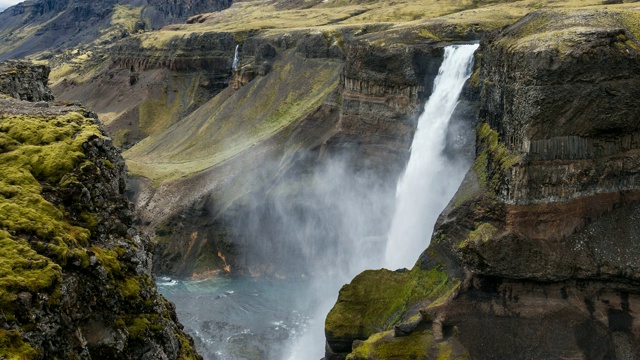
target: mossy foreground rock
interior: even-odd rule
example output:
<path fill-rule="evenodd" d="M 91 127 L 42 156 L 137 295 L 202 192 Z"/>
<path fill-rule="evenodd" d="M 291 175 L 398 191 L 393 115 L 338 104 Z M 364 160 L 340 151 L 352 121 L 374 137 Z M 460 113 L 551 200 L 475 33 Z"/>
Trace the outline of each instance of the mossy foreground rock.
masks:
<path fill-rule="evenodd" d="M 193 348 L 192 340 L 186 335 L 177 321 L 173 305 L 158 294 L 150 274 L 151 260 L 148 250 L 149 241 L 132 227 L 134 219 L 133 207 L 123 194 L 125 189 L 125 168 L 123 159 L 108 137 L 104 135 L 94 115 L 76 106 L 55 106 L 51 104 L 36 104 L 8 99 L 0 100 L 0 359 L 200 359 Z"/>
<path fill-rule="evenodd" d="M 535 12 L 483 40 L 476 59 L 476 73 L 470 82 L 480 93 L 475 162 L 453 200 L 439 218 L 430 245 L 410 272 L 396 274 L 383 270 L 361 274 L 341 290 L 337 303 L 326 320 L 327 359 L 396 359 L 475 358 L 521 359 L 540 358 L 640 358 L 640 243 L 639 136 L 637 99 L 640 95 L 640 15 L 639 11 L 584 10 Z M 456 284 L 444 296 L 432 297 L 438 283 L 423 283 L 423 294 L 414 297 L 420 286 L 412 285 L 412 291 L 403 291 L 404 275 L 436 271 L 446 275 L 448 284 Z M 386 311 L 374 310 L 383 303 Z M 381 318 L 370 317 L 373 309 Z"/>

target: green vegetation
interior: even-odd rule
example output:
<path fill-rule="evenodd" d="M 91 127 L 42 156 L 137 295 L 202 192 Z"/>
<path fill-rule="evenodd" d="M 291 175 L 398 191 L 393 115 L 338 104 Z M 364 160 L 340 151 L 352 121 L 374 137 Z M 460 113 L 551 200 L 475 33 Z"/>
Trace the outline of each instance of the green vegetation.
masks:
<path fill-rule="evenodd" d="M 538 12 L 512 31 L 509 35 L 500 39 L 497 43 L 511 51 L 529 52 L 547 49 L 556 51 L 561 58 L 567 56 L 573 48 L 578 48 L 591 39 L 594 30 L 613 29 L 623 27 L 628 31 L 626 35 L 620 35 L 615 45 L 625 54 L 629 48 L 636 51 L 640 50 L 640 28 L 638 24 L 640 17 L 637 10 L 630 9 L 624 4 L 611 9 L 607 6 L 606 10 L 601 7 L 591 7 L 586 10 L 570 10 L 563 9 Z"/>
<path fill-rule="evenodd" d="M 63 267 L 69 259 L 80 259 L 81 266 L 88 266 L 88 260 L 84 251 L 79 247 L 86 246 L 91 231 L 71 224 L 66 220 L 64 210 L 48 202 L 42 195 L 43 184 L 68 184 L 67 174 L 82 163 L 84 156 L 81 145 L 93 136 L 102 136 L 93 121 L 77 113 L 70 114 L 54 117 L 38 117 L 18 116 L 0 117 L 0 171 L 3 175 L 0 179 L 0 305 L 7 320 L 13 320 L 13 304 L 20 292 L 50 294 L 50 302 L 58 299 Z M 4 332 L 0 338 L 0 355 L 13 359 L 35 358 L 35 350 L 23 343 L 18 332 Z M 31 246 L 25 239 L 38 239 Z"/>
<path fill-rule="evenodd" d="M 8 331 L 6 330 L 0 330 L 0 357 L 10 360 L 28 360 L 40 358 L 40 354 L 28 344 L 23 341 L 19 332 L 15 330 Z"/>
<path fill-rule="evenodd" d="M 341 65 L 335 62 L 324 60 L 306 59 L 290 50 L 283 59 L 274 63 L 272 71 L 264 77 L 258 77 L 234 93 L 231 88 L 224 91 L 176 125 L 159 134 L 147 138 L 125 153 L 131 173 L 152 179 L 157 182 L 195 174 L 240 154 L 255 145 L 276 137 L 288 131 L 312 111 L 316 109 L 337 86 Z"/>
<path fill-rule="evenodd" d="M 375 334 L 355 348 L 353 352 L 347 356 L 347 360 L 368 359 L 387 359 L 391 360 L 395 359 L 399 360 L 404 359 L 425 359 L 430 353 L 431 344 L 435 341 L 430 331 L 416 332 L 404 337 L 393 337 L 393 331 L 387 331 Z"/>
<path fill-rule="evenodd" d="M 435 269 L 425 271 L 415 266 L 411 271 L 401 272 L 390 271 L 385 269 L 365 271 L 354 278 L 350 284 L 343 286 L 336 304 L 328 315 L 325 324 L 325 330 L 330 338 L 365 338 L 382 330 L 390 329 L 404 319 L 410 317 L 415 314 L 407 311 L 419 302 L 426 308 L 425 300 L 431 303 L 442 297 L 448 297 L 460 284 L 459 280 L 450 278 L 442 271 Z"/>
<path fill-rule="evenodd" d="M 518 155 L 514 154 L 507 148 L 503 142 L 499 141 L 499 134 L 486 123 L 482 122 L 478 127 L 477 132 L 477 138 L 480 150 L 476 156 L 476 160 L 472 167 L 478 179 L 479 184 L 484 187 L 491 190 L 496 193 L 508 169 L 518 163 L 522 158 Z"/>
<path fill-rule="evenodd" d="M 460 359 L 469 359 L 469 356 L 460 345 L 457 347 L 448 341 L 436 341 L 430 330 L 413 331 L 409 336 L 393 337 L 393 331 L 389 331 L 377 333 L 371 336 L 366 340 L 357 345 L 347 357 L 347 360 L 366 360 L 375 359 L 394 360 L 417 359 L 435 359 L 439 360 Z"/>
<path fill-rule="evenodd" d="M 489 223 L 481 223 L 475 225 L 475 229 L 469 232 L 466 238 L 461 241 L 457 246 L 462 248 L 474 243 L 486 242 L 492 239 L 498 230 L 496 227 Z"/>
<path fill-rule="evenodd" d="M 4 176 L 0 180 L 0 227 L 13 234 L 25 236 L 33 236 L 63 250 L 86 245 L 91 232 L 84 228 L 71 225 L 65 219 L 64 209 L 59 208 L 50 203 L 41 196 L 42 183 L 55 185 L 68 182 L 65 176 L 83 161 L 82 144 L 93 136 L 101 136 L 98 127 L 78 113 L 71 113 L 63 116 L 50 118 L 37 118 L 18 116 L 0 118 L 0 147 L 3 151 L 0 155 L 0 170 Z"/>
<path fill-rule="evenodd" d="M 8 232 L 0 229 L 0 306 L 5 312 L 7 317 L 6 310 L 11 308 L 11 303 L 16 300 L 19 292 L 25 291 L 33 293 L 38 292 L 52 293 L 59 284 L 61 280 L 61 267 L 46 257 L 39 254 L 30 247 L 24 240 L 18 239 L 12 239 Z"/>
<path fill-rule="evenodd" d="M 91 232 L 98 224 L 98 215 L 90 212 L 72 214 L 61 205 L 50 202 L 43 191 L 63 191 L 66 187 L 78 185 L 79 173 L 93 165 L 87 160 L 82 145 L 94 137 L 103 136 L 93 119 L 86 118 L 77 112 L 56 116 L 0 116 L 0 227 L 0 306 L 3 316 L 10 325 L 15 324 L 27 330 L 36 325 L 18 314 L 20 293 L 48 295 L 44 308 L 60 306 L 61 294 L 62 270 L 75 270 L 90 266 L 92 254 L 107 271 L 106 289 L 114 289 L 124 303 L 119 309 L 123 314 L 119 325 L 127 330 L 132 341 L 144 341 L 170 326 L 170 315 L 166 309 L 163 315 L 138 313 L 158 311 L 149 289 L 154 286 L 150 279 L 135 273 L 135 264 L 124 260 L 126 249 L 118 245 L 111 248 L 90 242 Z M 0 330 L 0 357 L 11 359 L 38 359 L 38 352 L 23 339 L 19 331 Z M 176 336 L 184 343 L 182 347 L 183 359 L 194 359 L 194 350 L 182 332 L 176 329 Z M 105 168 L 113 168 L 113 164 L 104 161 Z"/>

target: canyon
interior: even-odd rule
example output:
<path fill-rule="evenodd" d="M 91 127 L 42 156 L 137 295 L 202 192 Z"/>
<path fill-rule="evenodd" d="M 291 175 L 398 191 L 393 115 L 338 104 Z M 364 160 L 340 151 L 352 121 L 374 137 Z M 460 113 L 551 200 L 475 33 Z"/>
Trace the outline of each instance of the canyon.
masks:
<path fill-rule="evenodd" d="M 39 248 L 37 232 L 31 239 L 2 223 L 8 239 L 58 264 L 65 290 L 102 303 L 95 290 L 112 280 L 120 298 L 144 301 L 136 311 L 117 301 L 104 305 L 112 314 L 97 320 L 83 312 L 73 320 L 82 335 L 103 329 L 84 345 L 82 340 L 56 352 L 141 357 L 136 341 L 161 331 L 170 341 L 153 349 L 171 358 L 192 356 L 193 341 L 181 331 L 171 304 L 158 296 L 150 273 L 182 279 L 240 276 L 349 283 L 340 289 L 324 289 L 320 296 L 335 303 L 324 323 L 325 342 L 314 340 L 326 359 L 485 358 L 630 358 L 640 353 L 635 309 L 639 303 L 637 240 L 638 109 L 634 101 L 640 96 L 640 7 L 627 1 L 398 1 L 390 4 L 374 1 L 218 1 L 56 2 L 31 0 L 2 12 L 0 59 L 28 58 L 38 66 L 8 61 L 0 70 L 0 93 L 34 103 L 3 99 L 1 124 L 14 116 L 63 117 L 78 111 L 95 130 L 101 144 L 83 145 L 83 154 L 100 170 L 89 171 L 82 162 L 69 165 L 71 183 L 35 174 L 45 201 L 65 204 L 65 229 L 89 228 L 89 243 L 70 246 L 78 264 L 69 265 Z M 448 45 L 478 43 L 472 75 L 464 86 L 445 136 L 445 156 L 465 158 L 472 164 L 455 196 L 439 216 L 433 233 L 417 234 L 424 245 L 405 269 L 362 270 L 381 266 L 395 208 L 396 186 L 406 167 L 419 116 L 431 94 Z M 33 347 L 35 353 L 56 354 L 45 345 L 46 331 L 13 329 L 15 348 Z M 94 197 L 117 200 L 74 209 L 64 196 L 86 196 L 83 187 Z M 57 289 L 55 280 L 52 287 L 16 290 L 11 304 Z M 67 306 L 43 302 L 34 311 L 41 315 Z M 115 258 L 123 270 L 114 277 L 107 264 Z M 259 347 L 248 358 L 276 356 Z M 1 153 L 15 152 L 15 136 Z M 162 320 L 162 329 L 151 326 L 151 317 Z M 87 174 L 110 174 L 105 181 Z M 111 190 L 91 190 L 94 182 Z"/>

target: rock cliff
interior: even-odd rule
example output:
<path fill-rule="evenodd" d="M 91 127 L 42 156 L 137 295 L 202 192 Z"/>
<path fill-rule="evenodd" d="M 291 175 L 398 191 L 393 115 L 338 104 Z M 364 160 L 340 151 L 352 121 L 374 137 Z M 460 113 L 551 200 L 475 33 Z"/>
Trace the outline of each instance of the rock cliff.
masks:
<path fill-rule="evenodd" d="M 34 103 L 9 99 L 0 99 L 0 235 L 2 254 L 0 258 L 0 329 L 0 357 L 27 359 L 57 358 L 164 359 L 200 359 L 189 336 L 184 333 L 176 317 L 174 306 L 158 294 L 151 273 L 151 244 L 148 238 L 134 228 L 135 210 L 124 194 L 126 187 L 124 160 L 102 129 L 94 114 L 78 106 L 43 102 Z M 30 66 L 23 63 L 3 63 L 3 70 L 17 65 L 15 71 L 30 74 L 48 73 L 48 68 Z M 35 93 L 46 86 L 46 77 L 42 77 Z M 33 81 L 28 75 L 21 83 Z"/>
<path fill-rule="evenodd" d="M 122 40 L 109 48 L 87 53 L 88 59 L 76 64 L 71 72 L 56 74 L 58 81 L 52 87 L 58 98 L 82 102 L 98 114 L 107 131 L 113 136 L 116 145 L 126 149 L 148 136 L 162 132 L 198 108 L 228 86 L 231 75 L 231 60 L 237 43 L 231 33 L 202 33 L 166 40 L 152 33 Z M 78 78 L 75 74 L 89 72 L 90 76 Z"/>
<path fill-rule="evenodd" d="M 639 83 L 640 48 L 637 11 L 542 11 L 529 14 L 515 24 L 484 38 L 477 55 L 476 71 L 470 82 L 479 92 L 479 117 L 475 162 L 457 194 L 439 218 L 430 245 L 410 272 L 392 273 L 385 270 L 361 274 L 341 290 L 338 301 L 326 319 L 327 359 L 366 359 L 455 357 L 460 358 L 548 358 L 569 357 L 592 358 L 631 358 L 640 355 L 637 310 L 639 299 L 636 220 L 638 204 L 637 181 L 638 164 L 635 138 L 638 110 L 634 103 Z M 388 303 L 385 312 L 369 312 L 369 303 Z M 410 291 L 397 284 L 416 283 Z"/>
<path fill-rule="evenodd" d="M 5 62 L 0 65 L 0 93 L 14 98 L 18 100 L 34 101 L 49 101 L 54 99 L 51 90 L 47 85 L 50 69 L 46 66 L 34 66 L 27 63 L 19 62 Z"/>
<path fill-rule="evenodd" d="M 293 241 L 287 244 L 278 243 L 283 237 L 275 234 L 291 231 L 279 226 L 278 214 L 269 209 L 284 201 L 302 213 L 312 213 L 319 204 L 308 204 L 313 190 L 311 173 L 313 168 L 328 158 L 347 158 L 348 168 L 355 173 L 368 172 L 377 184 L 386 184 L 386 197 L 391 200 L 396 179 L 406 161 L 416 118 L 426 94 L 423 84 L 432 82 L 442 57 L 442 46 L 429 43 L 387 49 L 358 40 L 349 28 L 340 34 L 302 31 L 282 35 L 249 37 L 242 45 L 240 67 L 234 87 L 228 88 L 176 125 L 141 142 L 126 153 L 132 172 L 163 182 L 156 189 L 143 180 L 135 194 L 146 229 L 155 230 L 158 242 L 157 272 L 190 275 L 211 271 L 231 271 L 235 273 L 297 273 L 304 269 L 310 255 L 290 256 L 299 253 L 302 245 Z M 283 250 L 266 257 L 268 244 Z M 253 240 L 257 226 L 264 241 Z M 371 231 L 382 236 L 384 226 L 380 223 L 380 229 Z M 254 224 L 243 223 L 238 219 L 253 219 Z"/>

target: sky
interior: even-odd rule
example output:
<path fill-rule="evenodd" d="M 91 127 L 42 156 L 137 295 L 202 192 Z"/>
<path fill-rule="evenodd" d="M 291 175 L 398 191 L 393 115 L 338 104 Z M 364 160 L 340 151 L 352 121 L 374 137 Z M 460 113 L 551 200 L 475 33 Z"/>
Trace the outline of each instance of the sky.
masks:
<path fill-rule="evenodd" d="M 0 11 L 2 11 L 6 8 L 16 4 L 25 0 L 0 0 Z"/>

